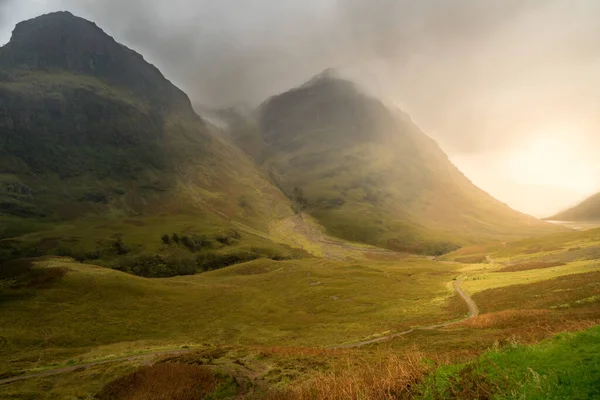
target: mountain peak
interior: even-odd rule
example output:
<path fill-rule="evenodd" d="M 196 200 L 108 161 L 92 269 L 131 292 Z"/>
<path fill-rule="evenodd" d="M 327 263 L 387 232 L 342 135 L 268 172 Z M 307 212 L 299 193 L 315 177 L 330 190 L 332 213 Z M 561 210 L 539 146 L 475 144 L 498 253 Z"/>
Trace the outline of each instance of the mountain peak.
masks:
<path fill-rule="evenodd" d="M 156 104 L 169 105 L 185 103 L 185 107 L 191 109 L 191 105 L 186 95 L 171 84 L 157 68 L 145 61 L 141 55 L 116 41 L 94 23 L 65 11 L 44 15 L 19 23 L 14 30 L 10 42 L 0 50 L 0 69 L 54 72 L 61 71 L 84 75 L 90 75 L 104 80 L 111 84 L 126 87 L 141 95 L 153 99 Z"/>
<path fill-rule="evenodd" d="M 381 101 L 366 94 L 353 82 L 344 78 L 334 69 L 327 69 L 302 85 L 269 99 L 261 108 L 261 122 L 265 141 L 269 143 L 278 141 L 285 137 L 291 138 L 297 135 L 304 135 L 308 132 L 327 132 L 320 139 L 339 143 L 341 139 L 356 142 L 388 140 L 396 130 L 396 120 Z M 292 127 L 290 121 L 295 121 Z"/>
<path fill-rule="evenodd" d="M 108 67 L 108 58 L 112 54 L 121 46 L 94 23 L 75 16 L 69 12 L 63 11 L 44 15 L 19 23 L 14 30 L 6 51 L 10 54 L 10 66 L 25 68 L 30 70 L 43 69 L 64 69 L 80 73 L 96 73 Z"/>
<path fill-rule="evenodd" d="M 294 90 L 305 89 L 310 89 L 333 90 L 341 94 L 347 95 L 351 94 L 358 95 L 362 95 L 362 92 L 354 82 L 343 77 L 337 69 L 333 68 L 328 68 L 310 79 L 302 85 Z"/>
<path fill-rule="evenodd" d="M 310 79 L 300 87 L 305 87 L 320 83 L 320 82 L 331 81 L 343 80 L 340 75 L 338 71 L 334 68 L 327 68 Z"/>

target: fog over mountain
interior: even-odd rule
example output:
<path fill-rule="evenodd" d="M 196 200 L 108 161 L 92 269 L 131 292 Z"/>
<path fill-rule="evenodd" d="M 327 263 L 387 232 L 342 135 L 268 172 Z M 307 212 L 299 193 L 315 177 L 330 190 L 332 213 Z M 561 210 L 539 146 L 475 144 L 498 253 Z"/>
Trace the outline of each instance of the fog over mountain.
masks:
<path fill-rule="evenodd" d="M 545 217 L 599 190 L 600 162 L 595 154 L 600 144 L 600 113 L 596 112 L 600 99 L 600 3 L 593 0 L 493 0 L 482 2 L 467 0 L 433 0 L 417 2 L 404 0 L 310 0 L 290 2 L 271 0 L 227 1 L 89 0 L 0 0 L 0 43 L 6 43 L 16 22 L 50 11 L 65 9 L 94 21 L 141 53 L 194 99 L 195 103 L 212 107 L 240 104 L 257 105 L 269 96 L 299 84 L 325 68 L 334 67 L 409 113 L 425 132 L 437 140 L 463 172 L 482 188 L 519 210 Z"/>

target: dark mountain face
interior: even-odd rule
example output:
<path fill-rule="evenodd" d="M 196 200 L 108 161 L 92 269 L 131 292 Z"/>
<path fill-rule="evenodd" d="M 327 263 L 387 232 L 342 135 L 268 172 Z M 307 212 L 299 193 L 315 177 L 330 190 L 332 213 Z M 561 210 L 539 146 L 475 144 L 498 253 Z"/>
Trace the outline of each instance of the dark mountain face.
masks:
<path fill-rule="evenodd" d="M 140 55 L 115 41 L 94 24 L 65 12 L 42 16 L 19 24 L 14 31 L 12 39 L 0 52 L 0 213 L 20 217 L 58 216 L 62 218 L 75 218 L 90 213 L 116 212 L 122 214 L 177 212 L 200 208 L 228 216 L 250 217 L 248 213 L 261 220 L 272 212 L 274 204 L 282 204 L 281 210 L 288 209 L 285 197 L 269 184 L 245 155 L 213 134 L 208 126 L 194 112 L 187 96 L 173 85 Z M 238 205 L 238 197 L 246 194 L 255 207 L 243 209 Z M 25 195 L 13 191 L 17 188 L 28 188 Z"/>
<path fill-rule="evenodd" d="M 171 84 L 156 68 L 144 61 L 143 57 L 112 39 L 93 23 L 66 12 L 60 12 L 46 15 L 18 24 L 9 43 L 0 50 L 0 127 L 5 133 L 1 141 L 10 161 L 3 163 L 4 172 L 18 172 L 26 166 L 33 173 L 55 172 L 63 178 L 77 176 L 89 172 L 99 178 L 115 173 L 131 176 L 151 167 L 166 168 L 170 158 L 162 147 L 167 131 L 165 127 L 169 114 L 178 113 L 198 128 L 202 128 L 202 122 L 195 114 L 186 95 Z M 204 130 L 196 129 L 195 138 L 211 141 Z"/>
<path fill-rule="evenodd" d="M 299 207 L 315 216 L 331 233 L 347 239 L 371 243 L 395 249 L 431 253 L 442 252 L 469 241 L 542 233 L 554 229 L 542 222 L 512 210 L 476 187 L 453 165 L 436 143 L 420 131 L 403 112 L 389 108 L 379 100 L 365 95 L 352 83 L 326 72 L 300 87 L 271 98 L 260 107 L 255 121 L 231 136 L 243 147 L 248 149 L 267 169 Z"/>
<path fill-rule="evenodd" d="M 125 87 L 150 100 L 158 105 L 183 107 L 189 102 L 186 95 L 167 81 L 157 68 L 146 62 L 140 54 L 118 43 L 92 22 L 74 16 L 68 12 L 57 12 L 19 23 L 14 30 L 11 40 L 0 52 L 0 66 L 6 69 L 16 69 L 30 71 L 64 71 L 101 78 L 109 84 Z"/>

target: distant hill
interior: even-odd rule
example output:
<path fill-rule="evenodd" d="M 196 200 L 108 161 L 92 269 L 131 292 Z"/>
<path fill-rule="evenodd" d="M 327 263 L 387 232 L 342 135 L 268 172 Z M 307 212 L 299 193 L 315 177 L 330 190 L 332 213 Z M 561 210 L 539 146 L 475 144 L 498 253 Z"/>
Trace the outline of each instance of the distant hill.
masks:
<path fill-rule="evenodd" d="M 597 193 L 576 206 L 548 218 L 548 220 L 567 221 L 595 221 L 600 220 L 600 193 Z"/>
<path fill-rule="evenodd" d="M 296 207 L 313 215 L 332 234 L 346 239 L 374 244 L 394 249 L 436 254 L 469 242 L 546 233 L 556 229 L 539 220 L 512 210 L 475 186 L 453 165 L 438 145 L 418 128 L 405 113 L 363 93 L 352 82 L 339 78 L 329 70 L 300 87 L 269 99 L 258 110 L 254 119 L 242 128 L 238 125 L 232 136 L 237 143 L 271 172 L 273 178 L 295 203 Z"/>
<path fill-rule="evenodd" d="M 289 201 L 259 170 L 246 154 L 212 133 L 212 127 L 196 115 L 186 94 L 170 83 L 159 70 L 145 61 L 142 56 L 117 42 L 93 23 L 65 12 L 46 15 L 18 24 L 9 43 L 0 49 L 0 216 L 3 220 L 4 236 L 10 236 L 11 226 L 21 226 L 24 220 L 38 219 L 58 221 L 75 219 L 92 214 L 126 216 L 206 212 L 225 220 L 233 218 L 257 226 L 266 227 L 268 219 L 292 215 Z"/>

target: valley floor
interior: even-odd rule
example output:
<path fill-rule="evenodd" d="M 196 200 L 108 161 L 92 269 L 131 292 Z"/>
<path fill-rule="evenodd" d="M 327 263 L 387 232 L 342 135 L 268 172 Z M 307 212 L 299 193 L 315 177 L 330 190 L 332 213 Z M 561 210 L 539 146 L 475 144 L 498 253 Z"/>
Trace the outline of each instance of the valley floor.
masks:
<path fill-rule="evenodd" d="M 0 397 L 10 399 L 86 398 L 100 392 L 100 398 L 142 398 L 148 387 L 131 386 L 127 377 L 139 369 L 137 383 L 163 368 L 177 370 L 177 377 L 203 375 L 215 398 L 332 399 L 473 398 L 457 389 L 468 384 L 487 393 L 485 398 L 500 398 L 519 389 L 530 398 L 544 398 L 559 379 L 568 379 L 574 391 L 600 378 L 596 369 L 577 382 L 566 370 L 545 368 L 552 358 L 528 359 L 526 346 L 562 332 L 588 329 L 600 324 L 600 229 L 548 237 L 469 247 L 435 260 L 347 245 L 348 254 L 342 259 L 338 242 L 329 259 L 320 257 L 283 261 L 259 260 L 193 276 L 151 280 L 59 257 L 22 261 L 28 272 L 13 279 L 0 279 Z M 567 348 L 572 337 L 580 355 L 589 347 L 590 355 L 582 364 L 599 361 L 587 338 L 597 335 L 597 330 L 577 336 L 564 336 L 551 342 Z M 505 372 L 517 358 L 525 374 Z M 490 349 L 494 352 L 478 361 L 472 361 Z M 326 246 L 326 240 L 318 240 L 317 246 Z M 276 229 L 298 229 L 287 225 Z"/>

